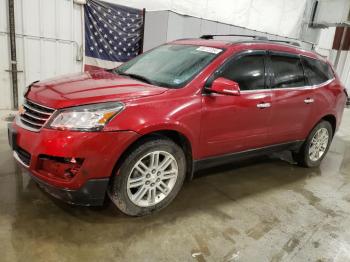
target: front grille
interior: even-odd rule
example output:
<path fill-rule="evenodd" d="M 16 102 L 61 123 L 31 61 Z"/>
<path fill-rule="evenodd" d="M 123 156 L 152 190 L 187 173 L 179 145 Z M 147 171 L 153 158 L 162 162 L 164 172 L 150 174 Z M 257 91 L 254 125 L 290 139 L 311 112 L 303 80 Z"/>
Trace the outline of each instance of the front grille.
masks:
<path fill-rule="evenodd" d="M 51 116 L 55 110 L 51 108 L 43 106 L 25 99 L 25 101 L 23 105 L 23 111 L 20 115 L 20 120 L 24 127 L 30 130 L 35 131 L 39 131 L 41 128 L 47 121 Z"/>
<path fill-rule="evenodd" d="M 19 147 L 15 147 L 17 148 L 15 150 L 18 156 L 22 162 L 28 166 L 30 165 L 31 156 L 32 155 L 23 149 Z"/>

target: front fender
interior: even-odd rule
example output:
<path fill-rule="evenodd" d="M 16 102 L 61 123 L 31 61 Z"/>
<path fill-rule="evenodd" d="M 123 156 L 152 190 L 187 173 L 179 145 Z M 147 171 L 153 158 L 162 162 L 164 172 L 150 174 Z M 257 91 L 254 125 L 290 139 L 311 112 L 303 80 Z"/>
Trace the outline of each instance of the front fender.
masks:
<path fill-rule="evenodd" d="M 175 131 L 186 137 L 191 144 L 193 157 L 195 160 L 198 154 L 200 135 L 201 105 L 200 96 L 188 96 L 186 97 L 173 97 L 164 99 L 161 101 L 149 101 L 141 103 L 128 104 L 125 110 L 115 117 L 103 131 L 124 130 L 130 130 L 142 135 L 146 135 L 154 132 L 165 131 Z"/>

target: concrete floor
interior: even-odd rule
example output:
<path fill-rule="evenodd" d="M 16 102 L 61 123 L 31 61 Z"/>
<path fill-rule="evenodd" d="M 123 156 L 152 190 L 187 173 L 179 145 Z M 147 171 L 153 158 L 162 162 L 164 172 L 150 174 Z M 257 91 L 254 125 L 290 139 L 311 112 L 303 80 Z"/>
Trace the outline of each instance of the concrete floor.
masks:
<path fill-rule="evenodd" d="M 229 166 L 208 170 L 197 175 L 196 180 L 186 184 L 180 194 L 170 206 L 159 213 L 143 218 L 130 218 L 120 213 L 110 204 L 102 208 L 89 208 L 69 206 L 53 199 L 37 187 L 15 164 L 8 146 L 5 125 L 5 121 L 0 121 L 0 261 L 178 261 L 350 261 L 350 110 L 346 110 L 342 125 L 334 140 L 331 148 L 320 168 L 306 169 L 298 167 L 290 163 L 290 157 L 288 153 L 279 154 L 269 158 L 261 158 Z M 6 112 L 2 112 L 0 118 L 4 116 Z"/>

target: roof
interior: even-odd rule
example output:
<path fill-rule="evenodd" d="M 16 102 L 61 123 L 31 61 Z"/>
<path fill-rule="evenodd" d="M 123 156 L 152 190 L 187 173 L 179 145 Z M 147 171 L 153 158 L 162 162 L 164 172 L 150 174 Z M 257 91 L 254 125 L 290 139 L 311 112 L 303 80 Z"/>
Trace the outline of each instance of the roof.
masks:
<path fill-rule="evenodd" d="M 267 49 L 277 51 L 303 55 L 322 60 L 326 60 L 324 58 L 314 52 L 306 50 L 296 46 L 284 43 L 272 42 L 267 41 L 269 40 L 254 40 L 244 41 L 240 40 L 236 41 L 210 40 L 202 39 L 180 39 L 171 42 L 177 44 L 183 44 L 192 45 L 205 46 L 217 48 L 228 48 L 247 49 L 247 47 L 254 49 Z"/>

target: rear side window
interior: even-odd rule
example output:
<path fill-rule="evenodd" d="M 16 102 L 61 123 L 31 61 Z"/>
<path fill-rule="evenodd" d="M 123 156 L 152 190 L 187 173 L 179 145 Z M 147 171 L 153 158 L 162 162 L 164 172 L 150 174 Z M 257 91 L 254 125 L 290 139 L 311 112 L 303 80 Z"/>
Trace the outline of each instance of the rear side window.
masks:
<path fill-rule="evenodd" d="M 241 90 L 256 90 L 265 88 L 265 70 L 264 59 L 265 55 L 247 55 L 234 60 L 227 65 L 219 76 L 216 76 L 216 78 L 220 76 L 229 79 L 238 83 Z"/>
<path fill-rule="evenodd" d="M 305 85 L 305 79 L 302 65 L 300 60 L 298 57 L 294 57 L 279 55 L 271 55 L 271 68 L 274 74 L 273 88 L 282 88 L 297 87 L 301 87 Z"/>
<path fill-rule="evenodd" d="M 323 83 L 334 77 L 333 71 L 332 70 L 328 64 L 322 61 L 314 59 L 303 57 L 302 59 L 306 76 L 310 85 L 315 85 Z"/>

